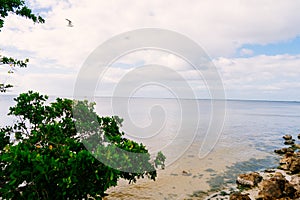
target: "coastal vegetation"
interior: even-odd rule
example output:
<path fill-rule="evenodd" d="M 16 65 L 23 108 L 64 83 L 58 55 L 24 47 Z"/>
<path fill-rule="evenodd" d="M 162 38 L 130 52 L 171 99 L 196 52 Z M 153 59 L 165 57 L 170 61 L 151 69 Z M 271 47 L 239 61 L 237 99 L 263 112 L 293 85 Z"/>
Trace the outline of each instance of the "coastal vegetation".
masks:
<path fill-rule="evenodd" d="M 2 170 L 0 173 L 0 196 L 7 199 L 79 199 L 91 197 L 99 199 L 106 194 L 104 193 L 109 187 L 117 185 L 117 181 L 121 178 L 134 182 L 139 178 L 147 177 L 155 181 L 157 174 L 155 167 L 164 167 L 165 158 L 160 152 L 155 159 L 151 161 L 150 155 L 144 145 L 125 138 L 124 133 L 120 131 L 118 118 L 110 117 L 100 117 L 94 111 L 94 104 L 86 101 L 73 101 L 69 99 L 63 99 L 59 98 L 54 102 L 47 105 L 45 103 L 48 97 L 34 92 L 22 93 L 15 99 L 16 105 L 10 108 L 10 115 L 14 115 L 18 120 L 12 126 L 8 126 L 0 129 L 0 162 L 0 166 Z M 98 160 L 84 146 L 83 141 L 86 137 L 87 134 L 100 144 L 93 151 L 100 152 L 103 147 L 107 148 L 115 146 L 126 151 L 143 154 L 143 159 L 135 159 L 119 153 L 115 151 L 110 151 L 110 159 L 127 166 L 134 165 L 133 167 L 143 166 L 148 171 L 130 172 L 125 172 L 107 166 Z M 82 116 L 75 121 L 73 113 L 74 108 Z M 86 123 L 86 118 L 96 117 L 96 121 Z M 76 126 L 77 123 L 81 124 L 80 133 Z M 95 123 L 99 128 L 94 129 Z M 107 138 L 110 140 L 105 140 L 101 138 Z"/>
<path fill-rule="evenodd" d="M 30 91 L 19 95 L 14 99 L 16 104 L 10 108 L 9 115 L 14 116 L 14 123 L 0 128 L 0 199 L 101 199 L 109 187 L 116 186 L 120 178 L 127 180 L 131 183 L 141 178 L 157 179 L 157 168 L 164 168 L 165 157 L 160 151 L 155 158 L 151 158 L 150 154 L 145 146 L 125 137 L 125 133 L 120 130 L 122 119 L 116 116 L 112 117 L 100 117 L 94 110 L 95 104 L 85 101 L 76 101 L 69 99 L 58 98 L 53 102 L 48 102 L 48 96 Z M 29 19 L 36 23 L 42 23 L 46 21 L 41 17 L 32 13 L 23 0 L 5 0 L 0 2 L 0 31 L 3 26 L 5 17 L 12 13 Z M 29 59 L 21 60 L 0 54 L 0 65 L 8 68 L 8 73 L 13 73 L 15 67 L 27 67 Z M 105 165 L 96 156 L 102 156 L 103 149 L 108 150 L 109 159 L 119 164 L 139 170 L 126 171 Z M 97 143 L 92 152 L 86 149 L 84 142 L 90 138 Z M 144 155 L 140 157 L 129 157 L 125 154 L 120 153 L 115 149 L 120 149 L 124 151 Z M 0 85 L 0 92 L 7 92 L 7 89 L 14 86 L 3 81 Z M 77 111 L 77 118 L 74 117 L 74 111 Z M 86 121 L 86 119 L 93 119 L 93 121 Z M 76 125 L 80 124 L 79 129 Z"/>
<path fill-rule="evenodd" d="M 46 21 L 40 16 L 32 13 L 32 10 L 26 6 L 25 1 L 21 0 L 3 0 L 5 1 L 0 1 L 0 32 L 2 27 L 3 29 L 4 23 L 4 19 L 10 14 L 12 14 L 27 18 L 31 20 L 35 23 L 43 23 Z M 0 66 L 4 65 L 8 68 L 7 73 L 11 74 L 14 73 L 14 69 L 17 67 L 21 67 L 22 68 L 27 67 L 27 63 L 29 62 L 29 59 L 20 60 L 12 57 L 6 56 L 0 54 Z M 14 86 L 10 84 L 5 82 L 0 82 L 0 92 L 6 92 L 7 90 L 8 89 L 13 87 Z"/>

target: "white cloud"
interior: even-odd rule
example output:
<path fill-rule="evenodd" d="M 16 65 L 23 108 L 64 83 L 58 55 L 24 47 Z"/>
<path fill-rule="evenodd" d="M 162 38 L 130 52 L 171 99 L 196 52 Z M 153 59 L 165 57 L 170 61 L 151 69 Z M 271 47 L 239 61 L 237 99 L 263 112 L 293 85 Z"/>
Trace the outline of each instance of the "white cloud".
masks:
<path fill-rule="evenodd" d="M 81 62 L 91 50 L 112 36 L 122 32 L 138 28 L 149 27 L 157 27 L 169 29 L 185 34 L 202 45 L 207 50 L 210 55 L 217 56 L 226 56 L 235 52 L 236 48 L 245 43 L 257 43 L 264 44 L 283 40 L 287 40 L 300 34 L 300 27 L 294 25 L 300 23 L 300 14 L 297 9 L 300 5 L 300 2 L 294 1 L 276 1 L 276 3 L 268 1 L 208 1 L 190 1 L 192 2 L 178 1 L 174 2 L 169 0 L 163 1 L 136 1 L 130 4 L 124 1 L 103 1 L 93 0 L 89 1 L 81 0 L 69 2 L 63 1 L 55 1 L 50 4 L 41 3 L 42 1 L 32 1 L 35 6 L 47 7 L 52 6 L 52 10 L 45 14 L 46 24 L 33 26 L 30 21 L 13 16 L 9 17 L 6 21 L 6 25 L 1 34 L 1 44 L 9 43 L 21 49 L 26 49 L 37 53 L 41 56 L 53 58 L 70 65 L 75 63 Z M 74 24 L 73 28 L 66 27 L 65 17 L 71 19 Z M 10 28 L 18 28 L 22 32 L 9 31 Z"/>
<path fill-rule="evenodd" d="M 5 26 L 0 33 L 0 40 L 1 48 L 13 47 L 8 53 L 13 56 L 20 54 L 16 49 L 21 50 L 21 54 L 30 58 L 31 62 L 26 72 L 28 76 L 26 87 L 31 88 L 40 85 L 38 89 L 51 87 L 52 92 L 63 90 L 66 94 L 74 92 L 71 83 L 67 87 L 61 88 L 66 77 L 66 82 L 74 81 L 79 70 L 87 56 L 100 44 L 113 36 L 123 32 L 139 28 L 154 27 L 174 30 L 187 36 L 198 43 L 215 59 L 225 83 L 227 89 L 240 88 L 254 88 L 260 84 L 262 88 L 272 88 L 276 81 L 282 82 L 299 77 L 298 57 L 292 57 L 285 55 L 274 57 L 260 56 L 252 58 L 246 58 L 228 59 L 244 44 L 265 44 L 288 40 L 300 35 L 300 12 L 298 12 L 300 1 L 263 1 L 259 0 L 247 1 L 230 0 L 226 1 L 200 1 L 196 0 L 186 1 L 157 0 L 149 1 L 144 0 L 128 2 L 119 0 L 114 1 L 84 0 L 69 1 L 55 0 L 51 1 L 35 0 L 28 0 L 29 4 L 47 19 L 45 24 L 34 24 L 30 21 L 16 16 L 9 16 L 5 22 Z M 136 65 L 140 63 L 150 63 L 154 61 L 158 64 L 170 66 L 176 70 L 181 70 L 188 78 L 192 78 L 194 72 L 189 71 L 185 61 L 173 55 L 165 53 L 150 54 L 142 51 L 119 60 L 122 63 Z M 122 69 L 120 71 L 109 74 L 106 81 L 115 82 Z M 240 53 L 244 55 L 253 55 L 250 49 L 242 49 Z M 72 28 L 68 27 L 65 18 L 71 19 L 74 25 Z M 253 86 L 249 83 L 261 81 Z"/>
<path fill-rule="evenodd" d="M 281 93 L 283 100 L 287 95 L 292 99 L 298 99 L 300 95 L 299 79 L 300 75 L 300 55 L 291 56 L 289 55 L 268 56 L 262 55 L 249 58 L 220 58 L 215 60 L 214 62 L 218 69 L 223 79 L 224 85 L 229 97 L 234 98 L 239 98 L 236 96 L 231 96 L 231 94 L 236 93 L 240 94 L 240 98 L 265 99 L 271 97 L 265 96 L 260 96 L 262 92 L 276 92 Z M 289 94 L 292 88 L 293 94 Z"/>
<path fill-rule="evenodd" d="M 248 56 L 253 55 L 254 52 L 250 49 L 242 48 L 240 51 L 240 55 L 244 56 Z"/>
<path fill-rule="evenodd" d="M 26 92 L 30 89 L 31 90 L 40 92 L 44 94 L 48 94 L 53 95 L 53 94 L 61 96 L 71 96 L 71 95 L 68 91 L 72 90 L 75 82 L 75 79 L 73 75 L 65 74 L 59 74 L 51 73 L 53 74 L 41 73 L 36 73 L 34 74 L 17 74 L 14 78 L 13 76 L 14 92 L 17 93 Z"/>

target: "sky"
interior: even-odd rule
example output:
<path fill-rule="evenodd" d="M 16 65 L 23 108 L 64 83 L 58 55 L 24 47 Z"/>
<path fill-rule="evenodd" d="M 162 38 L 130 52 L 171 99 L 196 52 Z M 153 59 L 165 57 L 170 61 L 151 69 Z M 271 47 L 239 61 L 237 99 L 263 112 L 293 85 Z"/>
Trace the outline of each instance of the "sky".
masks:
<path fill-rule="evenodd" d="M 273 1 L 269 0 L 230 0 L 226 1 L 218 0 L 205 1 L 201 0 L 178 1 L 170 0 L 133 0 L 129 1 L 115 0 L 111 1 L 97 0 L 25 0 L 28 6 L 45 18 L 46 24 L 34 24 L 29 20 L 13 15 L 6 18 L 4 26 L 0 33 L 0 54 L 15 57 L 20 59 L 29 58 L 28 69 L 17 69 L 13 75 L 7 73 L 7 68 L 0 67 L 0 81 L 12 83 L 16 86 L 7 94 L 16 94 L 30 90 L 38 91 L 45 94 L 61 96 L 73 96 L 75 84 L 80 71 L 88 56 L 100 45 L 114 36 L 125 32 L 143 28 L 156 28 L 170 30 L 184 35 L 197 43 L 207 54 L 216 68 L 222 81 L 225 93 L 227 99 L 277 100 L 300 101 L 300 1 L 284 0 Z M 205 80 L 189 63 L 176 54 L 153 49 L 143 49 L 118 57 L 101 77 L 94 92 L 95 96 L 112 96 L 115 88 L 127 74 L 138 68 L 146 65 L 157 64 L 168 67 L 178 73 L 192 88 L 196 98 L 210 98 L 210 93 Z M 132 91 L 133 95 L 155 97 L 172 97 L 172 88 L 165 88 L 158 84 L 146 84 Z M 161 80 L 171 78 L 162 72 L 157 71 L 156 77 Z M 68 28 L 66 18 L 72 20 L 73 26 Z M 174 78 L 173 87 L 181 87 Z M 144 79 L 142 75 L 136 78 Z"/>

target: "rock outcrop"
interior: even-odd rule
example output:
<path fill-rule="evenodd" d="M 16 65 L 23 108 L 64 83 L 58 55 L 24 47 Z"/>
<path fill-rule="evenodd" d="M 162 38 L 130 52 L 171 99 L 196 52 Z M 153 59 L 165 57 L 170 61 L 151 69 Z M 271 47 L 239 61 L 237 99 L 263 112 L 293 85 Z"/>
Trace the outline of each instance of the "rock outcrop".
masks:
<path fill-rule="evenodd" d="M 271 178 L 267 180 L 263 180 L 259 187 L 260 189 L 257 199 L 266 200 L 274 200 L 283 198 L 286 199 L 286 198 L 293 199 L 297 198 L 297 191 L 291 183 L 285 179 L 285 178 L 280 172 L 276 172 L 274 176 L 274 177 Z"/>
<path fill-rule="evenodd" d="M 290 135 L 283 136 L 286 145 L 292 145 L 287 148 L 283 148 L 273 151 L 276 153 L 283 155 L 280 160 L 280 164 L 279 169 L 268 169 L 263 172 L 258 173 L 254 172 L 244 174 L 240 174 L 237 178 L 236 182 L 238 186 L 242 186 L 243 187 L 238 187 L 229 195 L 229 193 L 225 199 L 234 200 L 273 200 L 300 200 L 300 144 L 294 144 L 295 139 L 294 141 Z M 298 137 L 300 140 L 300 133 Z M 212 200 L 220 199 L 216 198 Z"/>
<path fill-rule="evenodd" d="M 289 152 L 284 155 L 284 156 L 280 161 L 280 168 L 286 170 L 290 171 L 293 174 L 300 172 L 300 152 L 295 152 L 293 153 Z"/>
<path fill-rule="evenodd" d="M 257 186 L 257 185 L 262 179 L 262 177 L 259 173 L 255 172 L 250 172 L 252 173 L 245 174 L 241 174 L 238 176 L 236 181 L 238 185 L 241 185 L 247 187 L 253 187 Z"/>
<path fill-rule="evenodd" d="M 294 143 L 295 145 L 294 140 L 290 139 L 292 140 L 285 140 L 284 144 L 287 145 L 294 145 Z"/>
<path fill-rule="evenodd" d="M 273 151 L 276 153 L 281 154 L 285 154 L 289 152 L 292 153 L 294 153 L 294 149 L 290 147 L 288 148 L 284 148 L 276 150 Z"/>
<path fill-rule="evenodd" d="M 300 144 L 293 144 L 292 147 L 296 149 L 300 149 Z"/>
<path fill-rule="evenodd" d="M 248 194 L 243 194 L 239 192 L 235 193 L 232 193 L 229 198 L 231 200 L 251 200 L 251 199 Z"/>

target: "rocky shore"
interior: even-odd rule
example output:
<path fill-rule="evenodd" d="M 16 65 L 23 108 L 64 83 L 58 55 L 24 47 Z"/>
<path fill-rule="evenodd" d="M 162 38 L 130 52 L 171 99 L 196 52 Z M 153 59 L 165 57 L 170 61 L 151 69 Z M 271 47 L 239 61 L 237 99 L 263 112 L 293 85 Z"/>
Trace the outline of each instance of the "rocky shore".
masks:
<path fill-rule="evenodd" d="M 206 198 L 206 200 L 293 200 L 300 199 L 300 144 L 297 144 L 295 139 L 290 135 L 283 135 L 284 143 L 287 147 L 279 149 L 273 151 L 281 156 L 280 162 L 277 169 L 267 169 L 263 171 L 257 172 L 251 172 L 244 174 L 240 174 L 236 179 L 236 185 L 227 190 L 223 190 L 219 192 L 213 194 Z M 297 138 L 300 139 L 300 133 Z"/>

